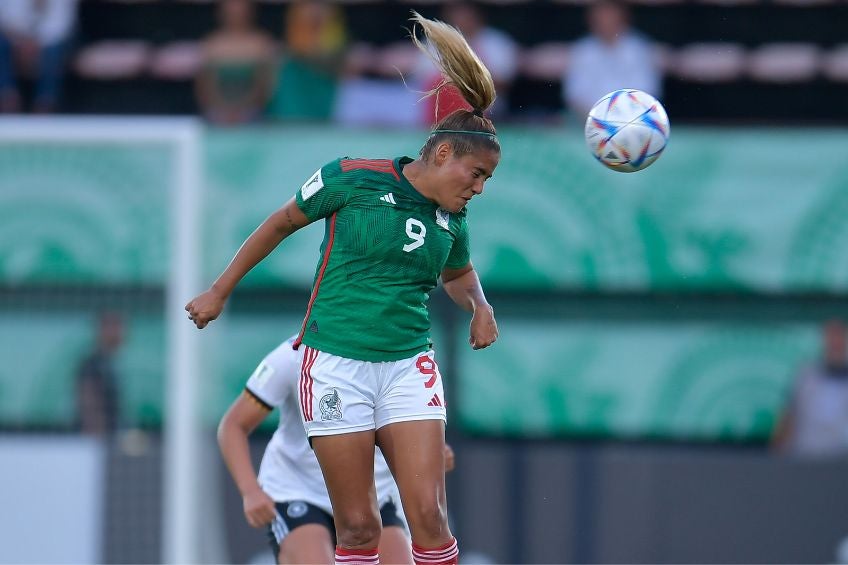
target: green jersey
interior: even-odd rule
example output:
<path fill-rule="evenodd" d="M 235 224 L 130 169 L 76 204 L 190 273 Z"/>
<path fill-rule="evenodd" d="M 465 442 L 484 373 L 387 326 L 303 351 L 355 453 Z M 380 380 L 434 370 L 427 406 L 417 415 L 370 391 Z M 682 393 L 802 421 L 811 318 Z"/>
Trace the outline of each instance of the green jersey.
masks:
<path fill-rule="evenodd" d="M 410 357 L 431 347 L 429 318 L 426 302 L 443 268 L 460 268 L 469 263 L 469 240 L 465 209 L 456 214 L 445 211 L 419 193 L 402 174 L 402 167 L 413 160 L 404 157 L 395 159 L 339 159 L 324 166 L 307 181 L 296 195 L 297 205 L 311 221 L 325 218 L 325 233 L 307 312 L 297 342 L 334 355 L 364 361 L 392 361 Z"/>

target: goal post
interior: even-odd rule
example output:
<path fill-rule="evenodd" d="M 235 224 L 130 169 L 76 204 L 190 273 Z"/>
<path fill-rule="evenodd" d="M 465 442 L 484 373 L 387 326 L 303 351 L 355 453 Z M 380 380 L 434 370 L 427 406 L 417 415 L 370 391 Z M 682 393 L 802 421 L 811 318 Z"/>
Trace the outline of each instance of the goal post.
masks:
<path fill-rule="evenodd" d="M 201 559 L 199 538 L 201 471 L 198 467 L 200 427 L 197 393 L 201 368 L 197 331 L 187 318 L 182 306 L 200 289 L 202 248 L 201 241 L 203 192 L 202 167 L 202 127 L 197 120 L 189 118 L 0 117 L 0 147 L 29 146 L 68 147 L 96 145 L 129 147 L 153 145 L 166 148 L 173 160 L 164 180 L 168 183 L 167 203 L 167 265 L 159 268 L 165 276 L 151 284 L 164 290 L 165 374 L 162 431 L 164 446 L 162 469 L 163 492 L 161 526 L 163 561 L 167 563 L 199 563 Z"/>

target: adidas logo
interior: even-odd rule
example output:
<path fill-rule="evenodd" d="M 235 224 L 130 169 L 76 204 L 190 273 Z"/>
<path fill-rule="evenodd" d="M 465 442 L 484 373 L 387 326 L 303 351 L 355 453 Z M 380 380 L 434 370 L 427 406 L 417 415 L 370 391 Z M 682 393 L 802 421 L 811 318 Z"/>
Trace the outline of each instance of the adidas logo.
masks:
<path fill-rule="evenodd" d="M 394 205 L 396 204 L 396 202 L 392 193 L 387 193 L 387 194 L 381 197 L 380 196 L 380 200 Z"/>
<path fill-rule="evenodd" d="M 438 395 L 439 394 L 435 394 L 427 405 L 433 407 L 442 407 L 443 405 Z"/>

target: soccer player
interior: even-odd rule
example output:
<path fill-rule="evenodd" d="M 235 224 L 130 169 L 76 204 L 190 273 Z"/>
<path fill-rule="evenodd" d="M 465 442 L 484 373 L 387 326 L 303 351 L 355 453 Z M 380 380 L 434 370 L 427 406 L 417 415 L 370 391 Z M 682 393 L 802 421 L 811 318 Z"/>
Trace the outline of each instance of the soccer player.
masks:
<path fill-rule="evenodd" d="M 284 206 L 267 218 L 245 242 L 212 286 L 185 306 L 191 320 L 200 329 L 219 316 L 229 295 L 244 275 L 298 228 L 325 218 L 325 238 L 303 325 L 295 343 L 301 364 L 299 394 L 302 419 L 328 488 L 336 524 L 336 563 L 377 565 L 381 525 L 374 483 L 374 447 L 378 444 L 395 478 L 411 533 L 414 562 L 429 565 L 458 563 L 458 547 L 447 523 L 444 468 L 445 397 L 429 334 L 430 324 L 426 301 L 439 276 L 452 299 L 471 313 L 470 344 L 475 349 L 487 347 L 497 339 L 497 325 L 470 259 L 466 206 L 474 196 L 480 195 L 500 160 L 500 148 L 493 123 L 483 115 L 495 99 L 495 89 L 489 72 L 454 27 L 414 14 L 413 19 L 423 30 L 447 81 L 452 82 L 473 109 L 459 109 L 436 124 L 416 159 L 337 159 L 318 170 Z M 413 35 L 417 47 L 427 50 Z"/>
<path fill-rule="evenodd" d="M 267 527 L 277 563 L 332 564 L 334 559 L 334 526 L 330 501 L 318 462 L 308 444 L 301 419 L 298 401 L 298 385 L 300 369 L 297 352 L 292 346 L 298 336 L 293 336 L 275 349 L 264 358 L 248 380 L 243 393 L 233 403 L 220 422 L 218 433 L 219 444 L 223 457 L 242 496 L 246 520 L 252 527 Z M 374 476 L 383 530 L 380 541 L 380 556 L 386 564 L 412 564 L 412 557 L 400 506 L 399 493 L 382 454 L 376 450 Z M 250 457 L 248 437 L 275 407 L 281 408 L 279 426 L 265 450 L 258 480 Z M 446 446 L 446 472 L 453 468 L 453 452 Z"/>

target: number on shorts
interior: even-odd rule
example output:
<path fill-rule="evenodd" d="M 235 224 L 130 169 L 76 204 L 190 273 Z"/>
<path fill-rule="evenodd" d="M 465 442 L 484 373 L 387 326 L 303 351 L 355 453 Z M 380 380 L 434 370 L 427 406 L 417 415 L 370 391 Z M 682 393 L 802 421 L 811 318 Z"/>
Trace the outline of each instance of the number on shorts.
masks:
<path fill-rule="evenodd" d="M 425 355 L 418 358 L 416 362 L 416 366 L 423 375 L 430 377 L 428 381 L 424 383 L 425 388 L 431 388 L 435 385 L 437 377 L 437 373 L 435 361 L 428 356 Z"/>
<path fill-rule="evenodd" d="M 426 234 L 426 226 L 420 221 L 414 218 L 409 218 L 406 223 L 406 234 L 414 242 L 403 245 L 403 249 L 405 252 L 409 252 L 423 245 Z M 412 229 L 414 228 L 419 228 L 416 230 Z"/>

